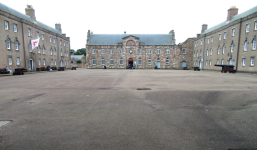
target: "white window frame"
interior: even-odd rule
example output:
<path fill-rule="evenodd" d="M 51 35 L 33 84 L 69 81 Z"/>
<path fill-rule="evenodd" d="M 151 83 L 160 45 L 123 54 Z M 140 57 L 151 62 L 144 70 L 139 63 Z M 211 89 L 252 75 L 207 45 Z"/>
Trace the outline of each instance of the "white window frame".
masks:
<path fill-rule="evenodd" d="M 252 46 L 252 50 L 256 50 L 256 39 L 254 39 L 253 42 Z"/>
<path fill-rule="evenodd" d="M 56 48 L 54 51 L 54 55 L 56 55 Z"/>
<path fill-rule="evenodd" d="M 96 50 L 94 49 L 92 49 L 92 54 L 96 54 Z"/>
<path fill-rule="evenodd" d="M 198 57 L 198 50 L 196 54 L 197 56 L 195 57 Z"/>
<path fill-rule="evenodd" d="M 51 47 L 50 51 L 51 55 L 53 55 L 53 51 Z"/>
<path fill-rule="evenodd" d="M 120 58 L 120 62 L 119 60 L 120 63 L 118 64 L 123 65 L 123 58 Z"/>
<path fill-rule="evenodd" d="M 114 50 L 112 49 L 110 49 L 110 54 L 113 54 L 114 52 Z"/>
<path fill-rule="evenodd" d="M 19 48 L 19 44 L 17 40 L 15 42 L 15 50 L 17 50 L 18 52 Z"/>
<path fill-rule="evenodd" d="M 53 59 L 51 59 L 51 65 L 53 65 Z"/>
<path fill-rule="evenodd" d="M 17 32 L 18 28 L 17 30 L 17 24 L 13 24 L 13 31 L 16 32 Z"/>
<path fill-rule="evenodd" d="M 212 56 L 213 49 L 211 47 L 210 52 L 210 56 Z"/>
<path fill-rule="evenodd" d="M 169 65 L 169 58 L 166 58 L 166 65 Z"/>
<path fill-rule="evenodd" d="M 7 64 L 12 65 L 12 57 L 9 57 L 9 63 Z"/>
<path fill-rule="evenodd" d="M 31 29 L 28 29 L 28 35 L 30 38 L 31 34 Z"/>
<path fill-rule="evenodd" d="M 46 65 L 46 60 L 44 58 L 43 63 L 43 65 Z"/>
<path fill-rule="evenodd" d="M 248 49 L 248 41 L 245 41 L 244 46 L 244 51 L 247 51 Z"/>
<path fill-rule="evenodd" d="M 7 40 L 7 49 L 11 49 L 11 42 L 9 38 Z"/>
<path fill-rule="evenodd" d="M 231 52 L 235 51 L 234 50 L 234 44 L 231 44 Z"/>
<path fill-rule="evenodd" d="M 138 52 L 138 54 L 142 54 L 142 49 L 139 49 Z"/>
<path fill-rule="evenodd" d="M 208 66 L 208 60 L 206 60 L 206 66 Z M 194 63 L 195 65 L 195 62 Z"/>
<path fill-rule="evenodd" d="M 223 54 L 225 54 L 225 46 L 223 46 Z"/>
<path fill-rule="evenodd" d="M 250 24 L 246 24 L 246 33 L 250 32 Z"/>
<path fill-rule="evenodd" d="M 55 66 L 56 64 L 56 59 L 55 61 Z"/>
<path fill-rule="evenodd" d="M 45 47 L 43 45 L 42 49 L 42 53 L 45 54 Z"/>
<path fill-rule="evenodd" d="M 152 50 L 150 48 L 148 51 L 148 54 L 152 54 Z"/>
<path fill-rule="evenodd" d="M 211 37 L 211 41 L 213 44 L 213 37 Z"/>
<path fill-rule="evenodd" d="M 226 39 L 226 32 L 224 32 L 224 39 Z"/>
<path fill-rule="evenodd" d="M 41 65 L 41 59 L 39 59 L 39 65 Z"/>
<path fill-rule="evenodd" d="M 168 48 L 166 51 L 166 54 L 170 54 L 170 50 Z"/>
<path fill-rule="evenodd" d="M 38 39 L 39 37 L 39 32 L 36 32 L 37 36 Z"/>
<path fill-rule="evenodd" d="M 232 31 L 232 36 L 235 36 L 235 28 L 233 28 Z"/>
<path fill-rule="evenodd" d="M 119 52 L 119 54 L 123 54 L 123 49 L 120 49 Z"/>
<path fill-rule="evenodd" d="M 96 59 L 94 58 L 92 58 L 92 65 L 96 65 Z"/>
<path fill-rule="evenodd" d="M 255 21 L 255 30 L 257 30 L 257 21 Z"/>
<path fill-rule="evenodd" d="M 217 64 L 219 64 L 219 59 L 217 59 Z"/>
<path fill-rule="evenodd" d="M 220 54 L 220 45 L 218 48 L 218 54 Z"/>
<path fill-rule="evenodd" d="M 209 37 L 207 40 L 207 41 L 209 45 Z"/>
<path fill-rule="evenodd" d="M 114 65 L 114 59 L 112 57 L 110 60 L 110 65 Z"/>
<path fill-rule="evenodd" d="M 201 46 L 202 44 L 202 39 L 201 41 Z"/>
<path fill-rule="evenodd" d="M 200 50 L 200 56 L 202 56 L 202 50 Z"/>
<path fill-rule="evenodd" d="M 224 59 L 222 59 L 221 62 L 222 65 L 224 65 Z"/>
<path fill-rule="evenodd" d="M 60 39 L 60 45 L 62 45 L 62 41 Z"/>
<path fill-rule="evenodd" d="M 151 58 L 148 58 L 148 65 L 151 65 Z"/>
<path fill-rule="evenodd" d="M 61 57 L 62 55 L 62 49 L 61 51 Z"/>
<path fill-rule="evenodd" d="M 7 21 L 3 22 L 5 23 L 5 30 L 9 30 L 9 22 Z"/>
<path fill-rule="evenodd" d="M 53 40 L 53 43 L 55 43 L 55 37 Z"/>
<path fill-rule="evenodd" d="M 210 59 L 209 62 L 210 67 L 212 64 Z"/>
<path fill-rule="evenodd" d="M 105 65 L 105 59 L 103 57 L 101 60 L 101 65 Z"/>
<path fill-rule="evenodd" d="M 20 65 L 20 57 L 17 57 L 16 60 L 16 64 L 19 65 Z"/>
<path fill-rule="evenodd" d="M 219 34 L 219 40 L 221 40 L 221 36 L 223 35 Z"/>
<path fill-rule="evenodd" d="M 206 51 L 206 56 L 208 56 L 208 48 Z"/>
<path fill-rule="evenodd" d="M 105 50 L 103 49 L 101 49 L 101 54 L 105 54 Z"/>
<path fill-rule="evenodd" d="M 50 43 L 52 40 L 51 39 L 51 35 L 50 38 Z"/>
<path fill-rule="evenodd" d="M 157 49 L 157 54 L 161 54 L 161 50 L 159 49 Z"/>
<path fill-rule="evenodd" d="M 38 53 L 42 53 L 40 51 L 40 46 L 38 46 L 37 49 L 38 49 Z"/>
<path fill-rule="evenodd" d="M 182 54 L 186 54 L 186 49 L 183 49 L 182 52 Z"/>
<path fill-rule="evenodd" d="M 44 40 L 44 34 L 41 34 L 42 40 Z"/>
<path fill-rule="evenodd" d="M 138 65 L 142 65 L 142 58 L 139 58 L 138 61 Z"/>
<path fill-rule="evenodd" d="M 252 57 L 250 58 L 251 66 L 254 66 L 254 57 Z"/>
<path fill-rule="evenodd" d="M 243 58 L 242 61 L 242 66 L 246 66 L 246 58 Z"/>

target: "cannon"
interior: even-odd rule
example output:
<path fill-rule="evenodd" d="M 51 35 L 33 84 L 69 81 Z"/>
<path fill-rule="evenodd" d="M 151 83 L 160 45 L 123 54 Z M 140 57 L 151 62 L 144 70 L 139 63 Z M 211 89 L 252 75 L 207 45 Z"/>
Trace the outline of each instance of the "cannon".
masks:
<path fill-rule="evenodd" d="M 218 64 L 214 64 L 214 66 L 221 67 L 222 67 L 221 73 L 228 73 L 226 72 L 232 73 L 236 73 L 236 70 L 234 70 L 234 65 L 226 65 Z"/>
<path fill-rule="evenodd" d="M 198 66 L 194 66 L 192 67 L 194 70 L 195 72 L 196 70 L 199 71 L 200 71 L 200 68 Z"/>

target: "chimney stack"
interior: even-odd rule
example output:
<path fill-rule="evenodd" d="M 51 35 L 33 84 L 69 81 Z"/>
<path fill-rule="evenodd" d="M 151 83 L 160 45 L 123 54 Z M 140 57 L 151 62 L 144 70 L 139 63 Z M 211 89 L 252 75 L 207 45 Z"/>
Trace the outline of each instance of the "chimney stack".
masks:
<path fill-rule="evenodd" d="M 201 33 L 203 33 L 208 27 L 208 25 L 206 24 L 204 24 L 202 25 L 202 29 Z"/>
<path fill-rule="evenodd" d="M 229 9 L 228 10 L 227 21 L 229 21 L 233 16 L 238 15 L 238 8 L 235 7 L 237 6 L 233 6 Z"/>
<path fill-rule="evenodd" d="M 26 15 L 30 16 L 32 20 L 33 18 L 34 22 L 35 20 L 36 22 L 35 11 L 32 6 L 33 5 L 27 5 L 27 8 L 25 10 Z"/>
<path fill-rule="evenodd" d="M 59 30 L 62 34 L 61 24 L 59 23 L 60 24 L 55 24 L 55 29 Z"/>

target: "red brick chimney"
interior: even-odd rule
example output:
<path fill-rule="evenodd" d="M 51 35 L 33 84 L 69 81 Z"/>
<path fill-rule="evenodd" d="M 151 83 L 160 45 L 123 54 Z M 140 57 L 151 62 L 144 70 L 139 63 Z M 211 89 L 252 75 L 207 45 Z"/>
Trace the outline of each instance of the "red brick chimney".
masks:
<path fill-rule="evenodd" d="M 227 21 L 229 21 L 233 16 L 238 15 L 238 8 L 235 7 L 237 6 L 233 6 L 229 9 L 228 10 Z"/>
<path fill-rule="evenodd" d="M 35 12 L 35 11 L 32 6 L 33 5 L 27 5 L 27 8 L 25 10 L 26 15 L 30 16 L 34 21 L 36 21 Z"/>
<path fill-rule="evenodd" d="M 208 27 L 208 25 L 206 24 L 204 24 L 202 25 L 202 29 L 201 33 L 203 33 Z"/>

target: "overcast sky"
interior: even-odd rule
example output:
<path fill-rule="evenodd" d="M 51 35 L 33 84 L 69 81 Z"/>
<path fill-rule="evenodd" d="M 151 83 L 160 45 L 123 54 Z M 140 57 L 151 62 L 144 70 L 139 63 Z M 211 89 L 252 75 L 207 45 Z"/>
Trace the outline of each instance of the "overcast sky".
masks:
<path fill-rule="evenodd" d="M 173 29 L 175 32 L 176 44 L 183 42 L 189 37 L 195 37 L 197 33 L 200 33 L 202 24 L 208 24 L 208 28 L 216 25 L 226 20 L 227 14 L 227 10 L 232 6 L 239 8 L 239 14 L 257 5 L 256 0 L 217 0 L 213 1 L 203 0 L 134 0 L 76 0 L 69 1 L 51 0 L 6 0 L 0 3 L 2 3 L 20 12 L 25 14 L 25 9 L 27 4 L 32 5 L 35 10 L 36 19 L 54 28 L 55 28 L 55 23 L 61 23 L 63 32 L 70 38 L 71 49 L 76 49 L 85 48 L 87 31 L 90 30 L 95 34 L 124 34 L 124 30 L 129 34 L 167 34 Z"/>

